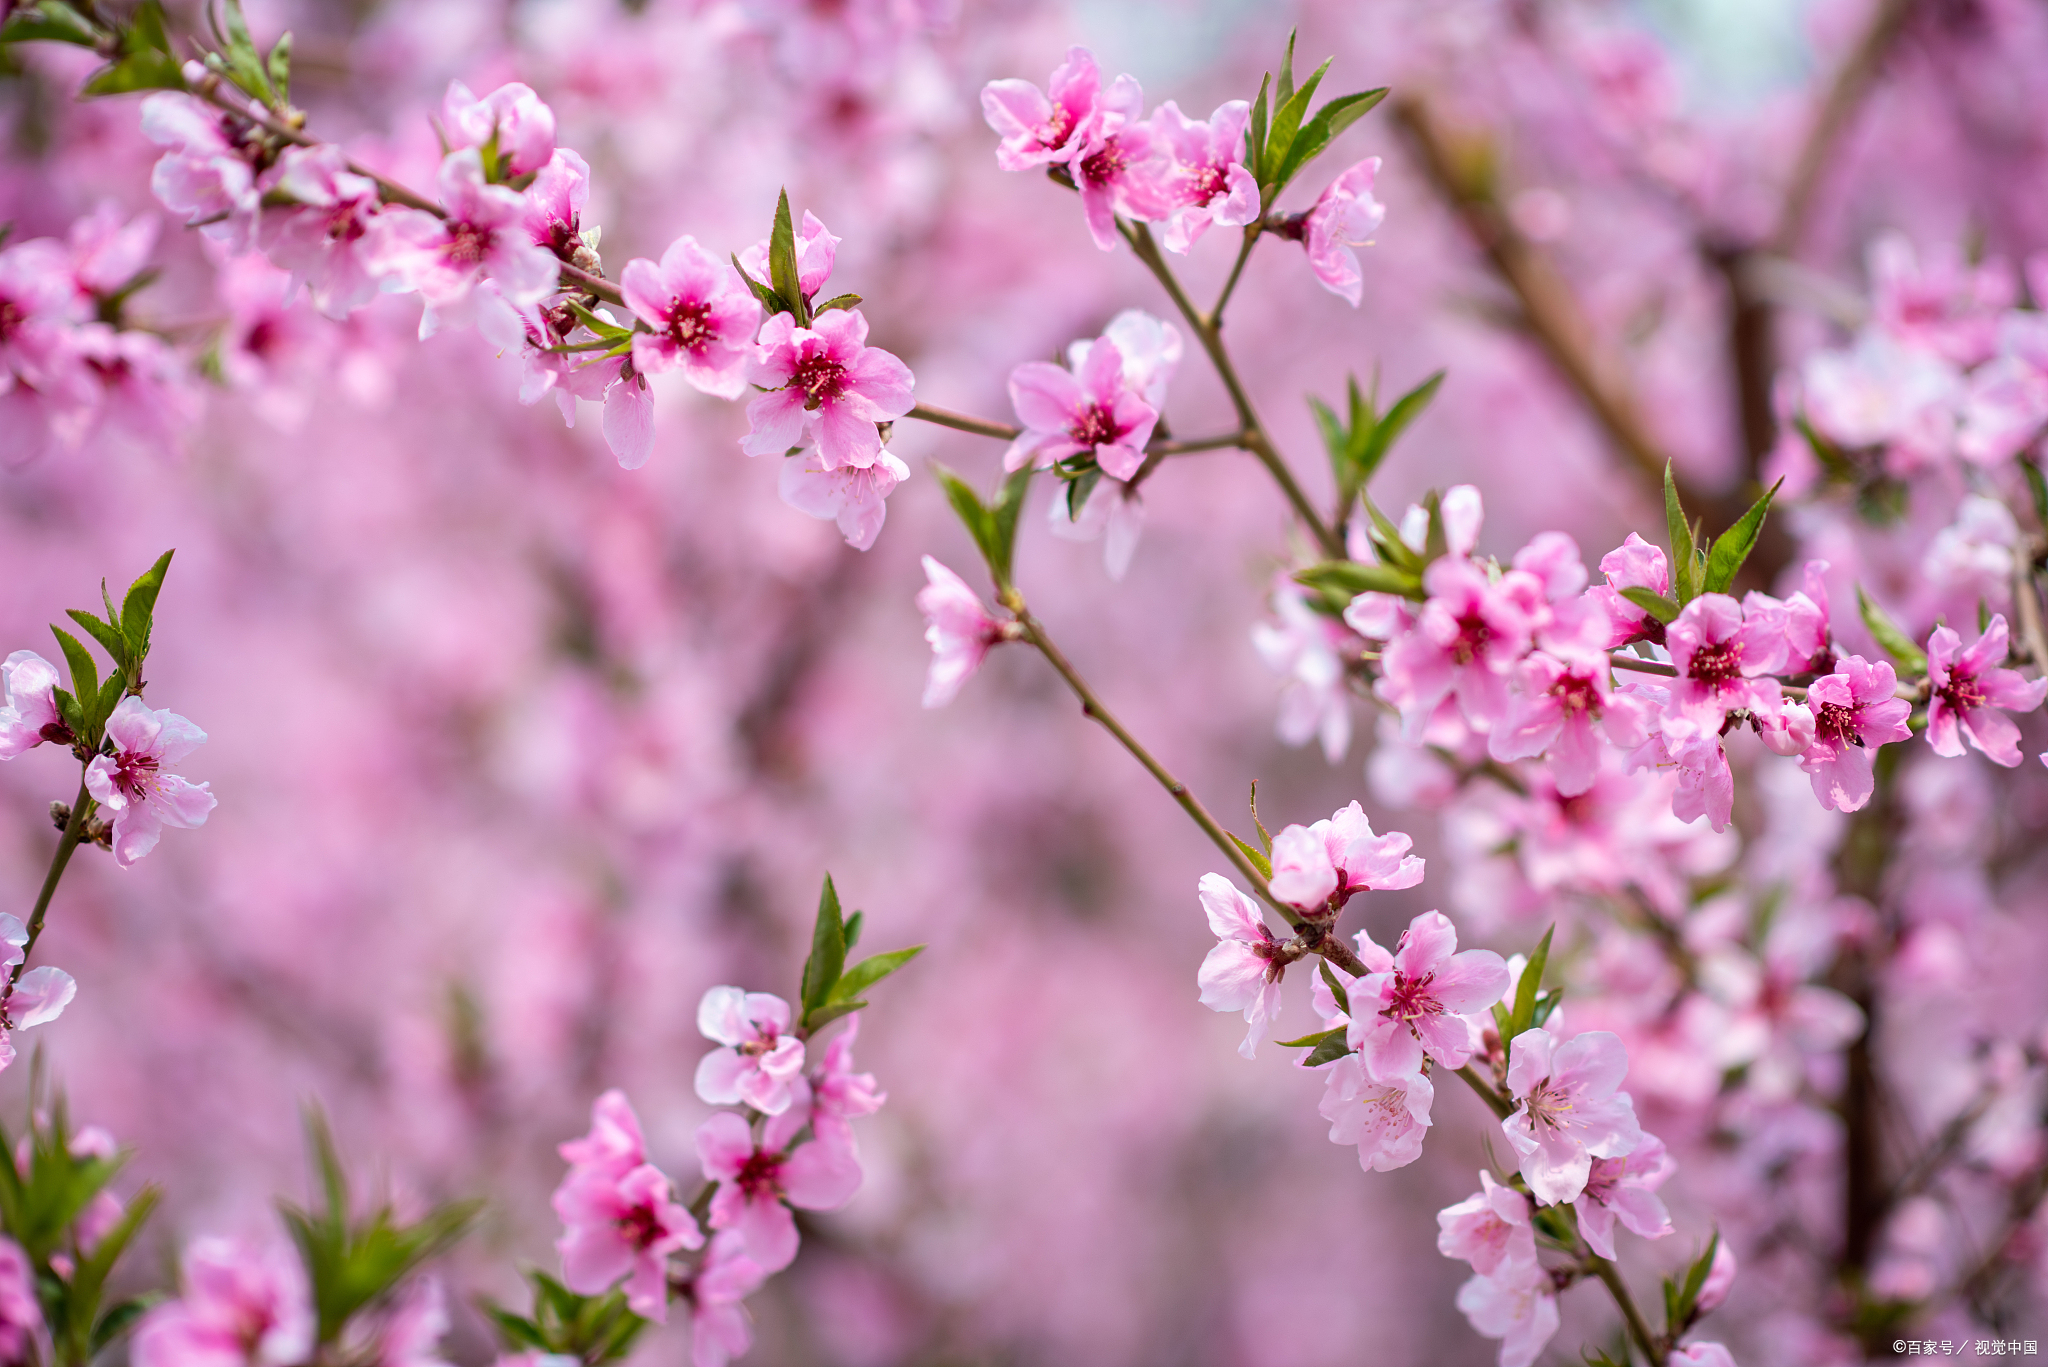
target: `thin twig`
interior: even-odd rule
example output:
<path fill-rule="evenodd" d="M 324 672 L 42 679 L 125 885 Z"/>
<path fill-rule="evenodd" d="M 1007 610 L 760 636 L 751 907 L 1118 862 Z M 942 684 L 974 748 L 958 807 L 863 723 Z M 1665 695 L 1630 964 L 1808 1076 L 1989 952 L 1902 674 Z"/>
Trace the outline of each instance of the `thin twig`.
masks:
<path fill-rule="evenodd" d="M 919 402 L 905 417 L 968 433 L 1000 440 L 1015 440 L 1023 430 L 1013 425 L 975 417 Z"/>
<path fill-rule="evenodd" d="M 1118 227 L 1140 261 L 1155 275 L 1200 343 L 1229 394 L 1245 438 L 1244 447 L 1265 465 L 1298 515 L 1324 551 L 1332 560 L 1349 558 L 1341 535 L 1324 522 L 1301 488 L 1260 421 L 1214 322 L 1196 308 L 1161 253 L 1146 224 L 1118 220 Z"/>
<path fill-rule="evenodd" d="M 1793 256 L 1808 225 L 1827 167 L 1834 161 L 1834 149 L 1873 85 L 1884 61 L 1902 31 L 1915 0 L 1878 0 L 1871 22 L 1838 71 L 1796 159 L 1778 221 L 1770 239 L 1770 250 L 1781 256 Z"/>
<path fill-rule="evenodd" d="M 1657 1338 L 1649 1328 L 1613 1261 L 1590 1254 L 1590 1265 L 1595 1274 L 1607 1288 L 1621 1312 L 1631 1334 L 1653 1367 L 1660 1367 L 1664 1360 Z"/>
<path fill-rule="evenodd" d="M 47 911 L 72 855 L 85 840 L 85 827 L 96 804 L 82 780 L 81 785 L 62 833 L 27 925 L 27 938 L 21 949 L 21 958 L 14 965 L 7 982 L 4 994 L 0 994 L 0 1017 L 4 1015 L 15 989 L 27 967 L 44 926 Z"/>

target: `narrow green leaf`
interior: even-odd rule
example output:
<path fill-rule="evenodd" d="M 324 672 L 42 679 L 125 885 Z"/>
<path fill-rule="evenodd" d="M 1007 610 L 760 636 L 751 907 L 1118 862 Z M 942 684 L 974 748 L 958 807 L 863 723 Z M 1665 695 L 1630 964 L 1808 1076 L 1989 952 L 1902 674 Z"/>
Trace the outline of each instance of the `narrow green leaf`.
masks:
<path fill-rule="evenodd" d="M 1697 594 L 1692 575 L 1694 560 L 1694 540 L 1677 491 L 1671 464 L 1668 460 L 1663 481 L 1675 598 L 1681 606 Z"/>
<path fill-rule="evenodd" d="M 1426 565 L 1448 554 L 1447 534 L 1442 515 L 1440 491 L 1432 489 L 1425 496 L 1423 503 L 1427 516 L 1427 528 L 1423 558 Z"/>
<path fill-rule="evenodd" d="M 1351 1052 L 1344 1031 L 1339 1029 L 1320 1042 L 1302 1062 L 1303 1067 L 1316 1068 L 1336 1061 Z"/>
<path fill-rule="evenodd" d="M 58 687 L 52 694 L 61 721 L 74 737 L 85 739 L 89 729 L 86 717 L 73 693 Z"/>
<path fill-rule="evenodd" d="M 1268 129 L 1268 94 L 1271 77 L 1269 73 L 1263 76 L 1257 97 L 1252 105 L 1246 149 L 1247 168 L 1256 180 L 1263 184 L 1262 160 Z"/>
<path fill-rule="evenodd" d="M 1704 582 L 1704 592 L 1726 593 L 1758 540 L 1770 506 L 1783 482 L 1782 477 L 1754 503 L 1737 523 L 1715 540 L 1708 558 Z"/>
<path fill-rule="evenodd" d="M 843 920 L 839 901 L 832 878 L 828 873 L 823 882 L 813 934 L 812 947 L 803 969 L 800 999 L 807 1012 L 823 1004 L 839 981 L 844 965 L 845 948 Z"/>
<path fill-rule="evenodd" d="M 1859 611 L 1864 623 L 1879 646 L 1888 653 L 1909 676 L 1925 675 L 1928 667 L 1926 654 L 1907 634 L 1858 584 L 1857 589 Z"/>
<path fill-rule="evenodd" d="M 1383 561 L 1391 566 L 1410 570 L 1419 575 L 1424 566 L 1422 559 L 1401 537 L 1399 528 L 1367 497 L 1360 496 L 1372 524 L 1371 537 Z"/>
<path fill-rule="evenodd" d="M 1619 591 L 1627 600 L 1641 608 L 1662 623 L 1668 624 L 1675 620 L 1681 611 L 1679 604 L 1645 587 L 1624 587 Z"/>
<path fill-rule="evenodd" d="M 1293 72 L 1293 65 L 1298 34 L 1296 30 L 1290 29 L 1283 60 L 1275 86 L 1274 103 L 1276 107 L 1286 103 L 1293 95 L 1295 91 Z"/>
<path fill-rule="evenodd" d="M 849 968 L 827 994 L 827 1002 L 833 1002 L 852 999 L 902 967 L 923 952 L 925 946 L 918 945 L 868 957 Z"/>
<path fill-rule="evenodd" d="M 70 681 L 74 695 L 88 705 L 96 701 L 98 693 L 98 674 L 96 665 L 91 655 L 74 636 L 53 625 L 51 629 L 58 641 L 70 672 Z"/>
<path fill-rule="evenodd" d="M 148 654 L 152 635 L 154 610 L 166 575 L 175 553 L 174 549 L 163 553 L 151 567 L 131 584 L 124 597 L 119 624 L 129 646 L 128 664 L 138 670 Z"/>
<path fill-rule="evenodd" d="M 1288 183 L 1345 130 L 1384 99 L 1388 93 L 1387 87 L 1339 97 L 1327 103 L 1303 125 L 1288 151 L 1286 159 L 1275 178 L 1280 185 Z"/>
<path fill-rule="evenodd" d="M 1293 1048 L 1314 1048 L 1332 1036 L 1344 1034 L 1346 1027 L 1341 1026 L 1334 1029 L 1314 1032 L 1292 1040 L 1274 1042 L 1280 1047 Z"/>
<path fill-rule="evenodd" d="M 138 43 L 168 56 L 174 55 L 160 0 L 142 0 L 135 10 L 131 19 L 128 36 Z"/>
<path fill-rule="evenodd" d="M 1334 411 L 1318 397 L 1310 395 L 1307 400 L 1331 461 L 1333 473 L 1341 487 L 1350 477 L 1350 431 Z"/>
<path fill-rule="evenodd" d="M 1225 832 L 1263 877 L 1270 879 L 1272 875 L 1272 865 L 1266 853 L 1248 843 L 1233 832 Z"/>
<path fill-rule="evenodd" d="M 143 49 L 129 54 L 99 69 L 81 86 L 81 97 L 102 97 L 156 89 L 181 90 L 186 88 L 181 65 L 170 55 L 150 49 Z"/>
<path fill-rule="evenodd" d="M 87 612 L 71 609 L 66 614 L 92 637 L 106 651 L 118 668 L 127 664 L 128 644 L 117 626 Z"/>
<path fill-rule="evenodd" d="M 1285 187 L 1283 172 L 1291 162 L 1290 154 L 1313 96 L 1334 58 L 1328 59 L 1297 89 L 1283 99 L 1273 112 L 1264 161 L 1275 192 Z"/>
<path fill-rule="evenodd" d="M 165 1298 L 162 1293 L 148 1293 L 116 1303 L 102 1314 L 92 1329 L 90 1352 L 95 1356 L 134 1326 L 147 1311 Z"/>
<path fill-rule="evenodd" d="M 1328 561 L 1297 571 L 1293 577 L 1296 581 L 1312 588 L 1327 589 L 1354 596 L 1366 592 L 1382 592 L 1420 600 L 1425 597 L 1419 577 L 1411 572 L 1389 566 L 1352 561 Z"/>
<path fill-rule="evenodd" d="M 92 733 L 102 732 L 106 722 L 118 705 L 126 691 L 127 681 L 123 673 L 117 669 L 102 684 L 88 724 Z"/>
<path fill-rule="evenodd" d="M 832 310 L 851 310 L 863 302 L 863 296 L 848 291 L 816 305 L 814 312 L 818 314 Z"/>
<path fill-rule="evenodd" d="M 770 281 L 776 292 L 793 303 L 799 324 L 807 325 L 810 320 L 804 311 L 795 252 L 793 223 L 787 195 L 786 190 L 780 193 L 770 239 Z"/>
<path fill-rule="evenodd" d="M 1429 405 L 1441 387 L 1447 372 L 1439 370 L 1396 401 L 1375 427 L 1359 461 L 1361 483 L 1369 481 L 1395 441 Z"/>
<path fill-rule="evenodd" d="M 1011 581 L 1017 530 L 1034 470 L 1033 466 L 1027 464 L 1006 478 L 990 511 L 991 555 L 994 576 L 999 584 L 1007 584 Z"/>
<path fill-rule="evenodd" d="M 870 1004 L 864 1000 L 838 1000 L 820 1006 L 806 1015 L 804 1024 L 814 1032 L 840 1018 L 866 1008 Z"/>
<path fill-rule="evenodd" d="M 63 0 L 41 0 L 37 4 L 25 6 L 13 13 L 0 29 L 0 43 L 24 41 L 57 41 L 85 47 L 97 47 L 100 35 L 95 25 Z"/>
<path fill-rule="evenodd" d="M 1502 1037 L 1504 1045 L 1533 1026 L 1535 1005 L 1554 935 L 1554 925 L 1548 929 L 1529 959 L 1520 977 L 1507 1029 Z"/>
<path fill-rule="evenodd" d="M 858 942 L 864 922 L 864 912 L 857 910 L 845 918 L 843 933 L 845 948 L 850 952 Z"/>
<path fill-rule="evenodd" d="M 513 1312 L 485 1298 L 479 1298 L 478 1306 L 491 1321 L 506 1349 L 515 1352 L 531 1349 L 547 1352 L 552 1348 L 536 1322 Z"/>
<path fill-rule="evenodd" d="M 292 44 L 292 34 L 288 31 L 282 34 L 266 59 L 266 71 L 281 100 L 289 101 L 290 67 Z"/>
<path fill-rule="evenodd" d="M 1565 992 L 1561 986 L 1543 991 L 1538 997 L 1532 1019 L 1532 1024 L 1538 1026 L 1546 1024 L 1551 1015 L 1561 1004 Z"/>
<path fill-rule="evenodd" d="M 928 467 L 940 481 L 949 501 L 981 553 L 993 577 L 997 569 L 994 517 L 971 486 L 947 468 L 935 462 L 927 461 Z"/>
<path fill-rule="evenodd" d="M 1320 974 L 1326 986 L 1330 991 L 1337 1005 L 1348 1015 L 1350 1011 L 1350 1005 L 1347 987 L 1337 976 L 1327 959 L 1322 959 L 1318 965 Z"/>
<path fill-rule="evenodd" d="M 733 254 L 730 259 L 734 268 L 762 306 L 771 314 L 796 312 L 794 305 L 784 299 L 769 285 L 754 279 L 741 264 L 737 255 Z"/>

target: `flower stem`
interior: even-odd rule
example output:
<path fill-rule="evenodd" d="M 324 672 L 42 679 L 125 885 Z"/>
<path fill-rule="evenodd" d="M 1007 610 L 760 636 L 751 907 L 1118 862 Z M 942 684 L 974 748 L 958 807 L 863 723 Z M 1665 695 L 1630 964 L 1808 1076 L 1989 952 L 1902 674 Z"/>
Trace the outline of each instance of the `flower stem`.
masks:
<path fill-rule="evenodd" d="M 909 418 L 968 433 L 1003 440 L 1014 440 L 1022 430 L 1012 425 L 975 417 L 919 402 L 905 416 Z"/>
<path fill-rule="evenodd" d="M 1003 605 L 1014 615 L 1026 638 L 1049 662 L 1080 701 L 1084 715 L 1098 722 L 1145 768 L 1250 883 L 1258 897 L 1277 912 L 1296 931 L 1308 931 L 1308 947 L 1354 975 L 1363 977 L 1367 969 L 1341 941 L 1272 895 L 1266 878 L 1187 786 L 1172 775 L 1105 706 L 1045 630 L 1043 623 L 1030 613 L 1021 594 L 1013 586 L 1002 591 Z"/>
<path fill-rule="evenodd" d="M 1515 1106 L 1497 1090 L 1480 1076 L 1469 1063 L 1455 1070 L 1455 1074 L 1466 1082 L 1472 1089 L 1501 1119 L 1505 1119 L 1514 1112 Z"/>
<path fill-rule="evenodd" d="M 27 939 L 23 947 L 21 960 L 14 965 L 7 982 L 4 994 L 0 994 L 0 1014 L 4 1010 L 26 968 L 44 926 L 48 908 L 73 853 L 85 841 L 84 828 L 96 803 L 82 781 L 27 925 Z"/>
<path fill-rule="evenodd" d="M 1594 1273 L 1609 1290 L 1627 1325 L 1631 1336 L 1641 1349 L 1651 1367 L 1662 1367 L 1663 1361 L 1656 1338 L 1652 1333 L 1621 1277 L 1617 1266 L 1610 1260 L 1589 1253 L 1590 1264 Z"/>
<path fill-rule="evenodd" d="M 1224 310 L 1236 288 L 1245 266 L 1263 230 L 1263 218 L 1244 228 L 1243 241 L 1235 261 L 1216 302 L 1207 315 L 1207 320 L 1211 329 L 1220 329 Z"/>
<path fill-rule="evenodd" d="M 1343 539 L 1321 519 L 1286 465 L 1260 421 L 1222 341 L 1218 323 L 1197 310 L 1160 252 L 1146 225 L 1118 220 L 1119 228 L 1140 261 L 1155 275 L 1199 341 L 1229 394 L 1243 430 L 1244 447 L 1265 465 L 1325 554 L 1334 559 L 1348 559 Z M 1240 263 L 1249 250 L 1249 243 L 1241 252 Z"/>

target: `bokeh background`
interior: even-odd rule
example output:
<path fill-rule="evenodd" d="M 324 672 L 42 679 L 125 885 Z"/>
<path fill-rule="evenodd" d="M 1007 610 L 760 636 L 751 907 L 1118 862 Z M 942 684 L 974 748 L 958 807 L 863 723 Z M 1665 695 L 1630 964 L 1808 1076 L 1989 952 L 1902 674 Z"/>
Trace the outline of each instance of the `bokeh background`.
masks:
<path fill-rule="evenodd" d="M 1321 1084 L 1273 1048 L 1241 1061 L 1238 1023 L 1199 1008 L 1193 976 L 1209 941 L 1193 892 L 1215 852 L 1023 652 L 999 652 L 951 709 L 921 710 L 920 553 L 973 568 L 924 458 L 992 479 L 1000 444 L 903 423 L 893 446 L 914 468 L 872 553 L 778 503 L 773 464 L 739 454 L 740 410 L 658 382 L 657 447 L 644 470 L 619 470 L 587 405 L 577 426 L 516 402 L 519 368 L 472 333 L 414 342 L 418 303 L 389 297 L 342 326 L 253 299 L 223 317 L 213 255 L 167 222 L 140 314 L 216 365 L 179 450 L 113 438 L 0 475 L 0 646 L 49 649 L 45 623 L 178 548 L 159 612 L 150 695 L 210 732 L 184 771 L 211 781 L 220 808 L 129 872 L 88 850 L 62 890 L 42 952 L 80 979 L 78 1002 L 36 1041 L 78 1113 L 137 1147 L 132 1174 L 168 1184 L 155 1276 L 190 1235 L 273 1232 L 272 1197 L 305 1192 L 301 1107 L 323 1106 L 363 1182 L 406 1203 L 481 1193 L 491 1215 L 448 1273 L 460 1293 L 512 1294 L 519 1260 L 552 1266 L 554 1153 L 604 1087 L 627 1088 L 665 1168 L 692 1176 L 697 998 L 718 982 L 791 994 L 823 872 L 867 915 L 868 946 L 931 945 L 867 1012 L 860 1054 L 891 1100 L 861 1131 L 869 1184 L 846 1210 L 811 1219 L 801 1260 L 755 1299 L 762 1364 L 1483 1364 L 1494 1356 L 1451 1306 L 1464 1267 L 1436 1255 L 1433 1212 L 1470 1190 L 1488 1125 L 1476 1100 L 1444 1088 L 1425 1161 L 1397 1175 L 1364 1175 L 1315 1112 Z M 1292 4 L 1231 0 L 710 0 L 249 0 L 257 36 L 295 32 L 295 95 L 321 131 L 423 184 L 437 155 L 428 118 L 449 81 L 533 84 L 594 169 L 592 210 L 611 269 L 687 231 L 722 253 L 764 236 L 779 186 L 843 237 L 836 286 L 863 293 L 876 340 L 912 364 L 923 400 L 1007 419 L 1007 372 L 1162 296 L 1128 255 L 1098 253 L 1065 191 L 996 169 L 975 96 L 992 77 L 1042 79 L 1073 42 L 1191 112 L 1252 95 L 1297 25 L 1305 67 L 1333 54 L 1332 90 L 1393 84 L 1494 140 L 1515 222 L 1554 252 L 1600 330 L 1626 349 L 1655 431 L 1702 488 L 1749 474 L 1728 362 L 1726 287 L 1700 246 L 1767 234 L 1817 98 L 1870 13 L 1857 0 L 1383 0 Z M 1253 259 L 1228 329 L 1265 417 L 1309 485 L 1327 487 L 1304 397 L 1377 372 L 1395 393 L 1447 366 L 1446 387 L 1374 485 L 1384 506 L 1468 479 L 1486 490 L 1488 553 L 1563 526 L 1595 557 L 1660 510 L 1525 337 L 1501 325 L 1504 297 L 1383 110 L 1354 127 L 1291 194 L 1299 208 L 1344 164 L 1377 154 L 1387 212 L 1356 312 L 1317 287 L 1295 247 L 1269 242 Z M 1367 783 L 1371 705 L 1339 763 L 1275 738 L 1278 690 L 1249 636 L 1293 551 L 1284 504 L 1245 456 L 1176 460 L 1148 487 L 1149 529 L 1123 583 L 1029 512 L 1018 572 L 1037 609 L 1113 707 L 1236 826 L 1254 778 L 1268 823 L 1315 820 L 1355 797 L 1432 859 L 1428 881 L 1352 914 L 1384 939 L 1422 909 L 1452 906 L 1460 859 Z M 1830 163 L 1800 259 L 1850 291 L 1879 229 L 2021 256 L 2048 241 L 2048 12 L 2028 0 L 1925 0 Z M 131 100 L 73 101 L 82 64 L 39 50 L 0 74 L 0 216 L 22 237 L 58 234 L 103 201 L 144 213 L 152 158 Z M 70 795 L 69 761 L 44 749 L 0 770 L 0 898 L 27 905 L 48 857 L 47 802 Z M 1658 1267 L 1690 1255 L 1730 1187 L 1680 1174 L 1667 1190 L 1683 1233 L 1644 1255 Z M 1167 408 L 1179 435 L 1227 429 L 1224 395 L 1191 355 Z M 1569 1296 L 1557 1360 L 1608 1312 L 1586 1290 Z M 1762 1321 L 1722 1332 L 1759 1361 L 1795 1360 Z M 1786 315 L 1787 354 L 1839 336 L 1822 317 Z M 450 1353 L 480 1363 L 493 1349 L 465 1309 Z M 1218 240 L 1187 266 L 1206 293 L 1230 259 Z M 1497 948 L 1525 948 L 1542 922 L 1498 919 Z M 655 1335 L 641 1360 L 678 1360 L 681 1341 Z M 1280 1033 L 1312 1029 L 1304 992 Z M 19 1110 L 27 1068 L 0 1079 Z"/>

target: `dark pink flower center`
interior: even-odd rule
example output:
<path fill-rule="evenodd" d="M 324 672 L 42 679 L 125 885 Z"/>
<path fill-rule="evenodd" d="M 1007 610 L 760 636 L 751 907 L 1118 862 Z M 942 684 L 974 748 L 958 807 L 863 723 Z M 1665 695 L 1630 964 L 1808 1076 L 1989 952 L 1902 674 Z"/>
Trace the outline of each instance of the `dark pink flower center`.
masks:
<path fill-rule="evenodd" d="M 1475 611 L 1458 620 L 1459 634 L 1451 646 L 1451 653 L 1456 664 L 1462 666 L 1471 664 L 1484 650 L 1493 635 L 1491 626 Z"/>
<path fill-rule="evenodd" d="M 159 767 L 159 760 L 154 756 L 132 751 L 124 751 L 115 756 L 116 782 L 129 796 L 138 796 L 154 783 Z"/>
<path fill-rule="evenodd" d="M 6 345 L 27 321 L 28 313 L 12 299 L 0 297 L 0 345 Z"/>
<path fill-rule="evenodd" d="M 1090 403 L 1070 429 L 1070 436 L 1076 444 L 1092 448 L 1115 443 L 1122 434 L 1112 410 L 1098 403 Z"/>
<path fill-rule="evenodd" d="M 674 305 L 669 317 L 668 334 L 681 349 L 694 352 L 700 350 L 712 337 L 711 310 L 705 302 L 693 300 L 679 300 Z"/>
<path fill-rule="evenodd" d="M 827 354 L 815 352 L 802 357 L 795 365 L 791 382 L 805 392 L 807 409 L 816 409 L 824 403 L 838 398 L 847 388 L 848 374 L 846 368 Z"/>
<path fill-rule="evenodd" d="M 117 388 L 129 378 L 133 371 L 126 357 L 115 355 L 111 356 L 87 356 L 86 363 L 100 381 L 109 388 Z"/>
<path fill-rule="evenodd" d="M 1819 739 L 1837 746 L 1853 744 L 1859 746 L 1865 744 L 1857 731 L 1858 707 L 1834 703 L 1822 703 L 1815 715 L 1816 734 Z"/>
<path fill-rule="evenodd" d="M 618 1218 L 616 1222 L 623 1237 L 636 1249 L 644 1251 L 661 1238 L 664 1232 L 653 1202 L 649 1201 L 634 1207 Z"/>
<path fill-rule="evenodd" d="M 1435 974 L 1427 974 L 1418 979 L 1412 979 L 1397 970 L 1394 976 L 1394 984 L 1388 1004 L 1379 1013 L 1384 1017 L 1398 1021 L 1410 1021 L 1422 1017 L 1443 1014 L 1443 1006 L 1429 989 Z"/>
<path fill-rule="evenodd" d="M 757 1148 L 732 1180 L 737 1184 L 747 1201 L 779 1199 L 780 1194 L 780 1171 L 783 1164 L 783 1156 Z"/>
<path fill-rule="evenodd" d="M 737 1053 L 747 1057 L 758 1057 L 767 1055 L 775 1049 L 779 1041 L 777 1033 L 770 1028 L 764 1033 L 737 1046 Z"/>
<path fill-rule="evenodd" d="M 264 318 L 253 324 L 243 342 L 243 349 L 252 355 L 261 358 L 268 356 L 280 341 L 280 334 L 274 319 Z"/>
<path fill-rule="evenodd" d="M 1598 693 L 1594 681 L 1589 677 L 1568 673 L 1561 678 L 1548 690 L 1568 716 L 1583 714 L 1596 716 L 1600 710 Z"/>
<path fill-rule="evenodd" d="M 1613 1192 L 1627 1171 L 1627 1159 L 1602 1159 L 1592 1161 L 1584 1196 L 1602 1205 L 1608 1204 Z"/>
<path fill-rule="evenodd" d="M 1212 163 L 1190 169 L 1186 174 L 1187 194 L 1190 204 L 1205 205 L 1227 194 L 1227 175 L 1224 167 Z"/>
<path fill-rule="evenodd" d="M 356 204 L 351 203 L 338 206 L 330 212 L 325 234 L 332 243 L 353 243 L 367 233 L 367 223 L 357 211 Z"/>
<path fill-rule="evenodd" d="M 492 239 L 491 231 L 466 221 L 457 220 L 449 225 L 449 240 L 444 251 L 445 258 L 452 265 L 458 267 L 474 267 L 481 264 L 490 247 Z"/>
<path fill-rule="evenodd" d="M 1689 677 L 1710 687 L 1717 688 L 1740 677 L 1743 650 L 1739 643 L 1732 640 L 1702 643 L 1693 653 L 1688 668 Z"/>
<path fill-rule="evenodd" d="M 1062 145 L 1074 128 L 1076 120 L 1072 112 L 1065 105 L 1056 103 L 1048 120 L 1037 136 L 1041 148 L 1055 149 Z"/>
<path fill-rule="evenodd" d="M 1937 695 L 1949 706 L 1958 712 L 1966 712 L 1985 706 L 1987 700 L 1975 676 L 1953 673 L 1948 684 L 1937 690 Z"/>
<path fill-rule="evenodd" d="M 1128 160 L 1120 141 L 1114 136 L 1104 140 L 1096 150 L 1078 163 L 1079 179 L 1083 185 L 1100 188 L 1108 186 L 1123 174 Z"/>

